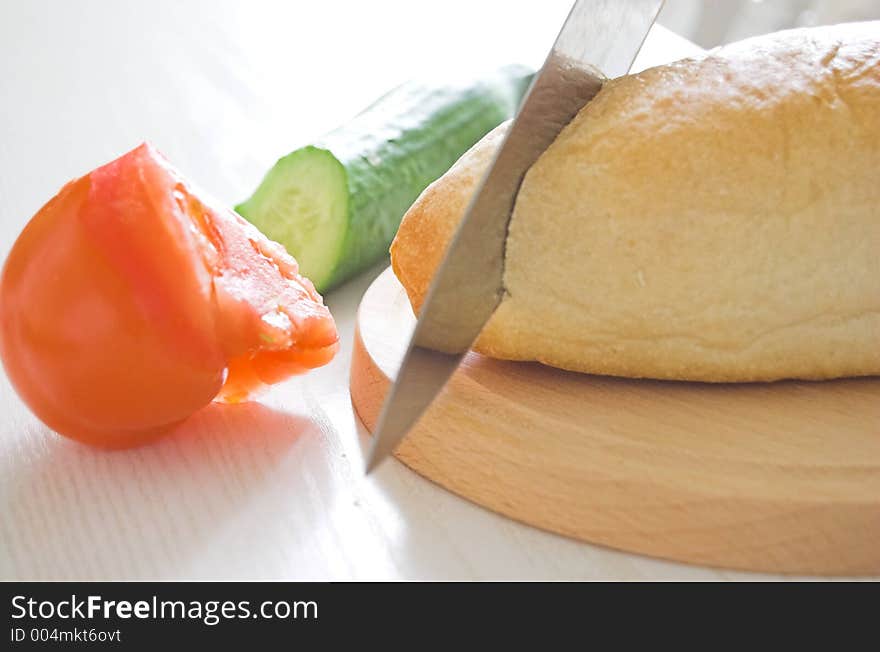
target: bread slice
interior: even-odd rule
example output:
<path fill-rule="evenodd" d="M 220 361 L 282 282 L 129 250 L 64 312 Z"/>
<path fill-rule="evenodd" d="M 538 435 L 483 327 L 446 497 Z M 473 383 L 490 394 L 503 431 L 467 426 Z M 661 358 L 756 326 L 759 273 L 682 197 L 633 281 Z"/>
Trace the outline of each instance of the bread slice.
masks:
<path fill-rule="evenodd" d="M 518 195 L 508 237 L 504 271 L 505 298 L 478 341 L 476 349 L 495 358 L 538 361 L 564 369 L 610 375 L 717 382 L 831 378 L 880 374 L 880 21 L 787 31 L 742 41 L 705 54 L 608 82 L 528 172 Z M 444 176 L 426 190 L 407 213 L 391 248 L 392 264 L 416 311 L 473 191 L 507 128 L 503 124 L 475 146 Z"/>

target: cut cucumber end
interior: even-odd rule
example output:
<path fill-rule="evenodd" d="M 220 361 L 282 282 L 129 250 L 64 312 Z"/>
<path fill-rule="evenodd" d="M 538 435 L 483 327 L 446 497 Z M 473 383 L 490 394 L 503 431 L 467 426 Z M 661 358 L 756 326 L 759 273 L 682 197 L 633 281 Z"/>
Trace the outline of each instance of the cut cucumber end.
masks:
<path fill-rule="evenodd" d="M 297 150 L 279 160 L 267 174 L 252 196 L 235 210 L 270 238 L 282 244 L 298 262 L 301 273 L 312 281 L 319 292 L 324 290 L 338 264 L 348 226 L 348 207 L 349 197 L 346 169 L 329 150 L 308 146 Z"/>

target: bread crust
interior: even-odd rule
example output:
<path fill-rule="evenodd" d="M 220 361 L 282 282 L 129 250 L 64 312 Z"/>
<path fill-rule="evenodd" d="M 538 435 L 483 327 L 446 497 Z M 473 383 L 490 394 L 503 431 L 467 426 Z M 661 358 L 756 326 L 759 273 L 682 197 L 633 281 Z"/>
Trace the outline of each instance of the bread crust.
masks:
<path fill-rule="evenodd" d="M 476 344 L 478 350 L 495 358 L 536 361 L 575 371 L 621 376 L 717 382 L 766 381 L 788 378 L 819 379 L 880 374 L 880 21 L 786 31 L 729 45 L 706 54 L 613 80 L 579 113 L 526 175 L 512 216 L 505 260 L 505 298 Z M 425 190 L 406 215 L 391 249 L 393 268 L 418 312 L 434 272 L 476 186 L 506 130 L 503 124 L 465 154 L 447 174 Z"/>

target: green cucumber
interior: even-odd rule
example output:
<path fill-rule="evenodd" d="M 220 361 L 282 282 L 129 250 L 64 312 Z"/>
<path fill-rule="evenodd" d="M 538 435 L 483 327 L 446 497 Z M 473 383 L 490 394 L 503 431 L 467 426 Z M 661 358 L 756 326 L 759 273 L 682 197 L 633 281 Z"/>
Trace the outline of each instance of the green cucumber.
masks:
<path fill-rule="evenodd" d="M 532 72 L 521 66 L 507 66 L 480 80 L 440 86 L 410 81 L 392 90 L 346 124 L 332 132 L 313 145 L 305 146 L 278 160 L 251 197 L 235 209 L 269 237 L 283 244 L 299 263 L 301 272 L 312 280 L 319 292 L 330 290 L 387 255 L 388 248 L 408 207 L 429 184 L 446 172 L 456 160 L 490 130 L 513 115 L 532 78 Z"/>

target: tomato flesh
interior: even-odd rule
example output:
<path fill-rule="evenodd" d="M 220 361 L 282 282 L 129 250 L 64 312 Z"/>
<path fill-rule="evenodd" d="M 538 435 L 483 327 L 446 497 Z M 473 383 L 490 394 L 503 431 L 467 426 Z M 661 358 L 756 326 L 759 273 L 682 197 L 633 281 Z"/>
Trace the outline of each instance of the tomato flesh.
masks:
<path fill-rule="evenodd" d="M 310 282 L 299 275 L 295 260 L 235 213 L 199 196 L 155 149 L 145 144 L 83 177 L 70 182 L 32 218 L 12 248 L 0 279 L 0 356 L 16 390 L 37 416 L 57 432 L 88 443 L 117 447 L 135 445 L 163 433 L 215 398 L 235 402 L 249 398 L 258 388 L 327 363 L 337 351 L 338 337 L 332 317 Z"/>

